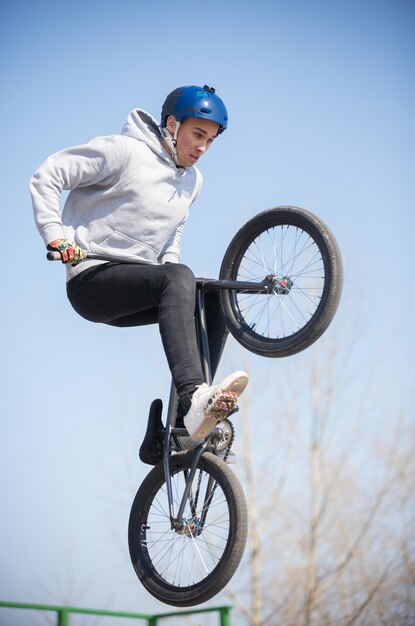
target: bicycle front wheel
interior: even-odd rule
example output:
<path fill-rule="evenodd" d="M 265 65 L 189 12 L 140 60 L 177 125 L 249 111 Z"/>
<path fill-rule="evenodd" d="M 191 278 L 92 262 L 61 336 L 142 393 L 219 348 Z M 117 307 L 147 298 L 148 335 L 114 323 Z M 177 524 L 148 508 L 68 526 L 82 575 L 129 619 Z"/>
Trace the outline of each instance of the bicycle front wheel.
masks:
<path fill-rule="evenodd" d="M 216 595 L 229 581 L 237 569 L 244 551 L 247 535 L 247 507 L 241 486 L 233 471 L 221 460 L 208 452 L 201 456 L 180 524 L 171 524 L 163 464 L 159 464 L 151 470 L 138 490 L 132 506 L 129 523 L 129 546 L 131 559 L 136 573 L 144 587 L 158 600 L 177 607 L 192 606 L 202 603 Z M 192 453 L 171 457 L 172 490 L 176 512 L 181 501 L 192 460 Z"/>
<path fill-rule="evenodd" d="M 258 214 L 246 223 L 233 238 L 225 254 L 220 271 L 220 279 L 264 283 L 267 287 L 267 293 L 255 293 L 251 291 L 221 290 L 220 295 L 222 307 L 229 330 L 241 345 L 258 355 L 270 357 L 283 357 L 295 354 L 308 347 L 319 338 L 329 325 L 337 309 L 342 290 L 343 276 L 341 255 L 334 236 L 324 222 L 311 213 L 298 207 L 286 206 L 270 209 Z"/>

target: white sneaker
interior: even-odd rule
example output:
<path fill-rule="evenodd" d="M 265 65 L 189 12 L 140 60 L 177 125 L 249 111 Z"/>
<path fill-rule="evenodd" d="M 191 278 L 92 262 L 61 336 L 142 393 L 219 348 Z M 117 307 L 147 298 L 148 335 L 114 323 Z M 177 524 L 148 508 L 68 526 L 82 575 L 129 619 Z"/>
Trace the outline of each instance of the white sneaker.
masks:
<path fill-rule="evenodd" d="M 214 428 L 216 424 L 226 418 L 233 410 L 237 403 L 237 399 L 244 390 L 248 382 L 248 375 L 243 371 L 237 371 L 224 379 L 220 384 L 213 386 L 208 386 L 205 382 L 197 388 L 193 395 L 190 409 L 184 418 L 184 424 L 191 438 L 195 440 L 199 439 L 206 438 Z"/>

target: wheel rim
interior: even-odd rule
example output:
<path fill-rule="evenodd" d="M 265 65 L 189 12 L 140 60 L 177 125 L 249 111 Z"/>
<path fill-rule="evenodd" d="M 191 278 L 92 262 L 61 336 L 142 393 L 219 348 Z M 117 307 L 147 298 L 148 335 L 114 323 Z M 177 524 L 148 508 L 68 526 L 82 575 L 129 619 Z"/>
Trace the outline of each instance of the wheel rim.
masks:
<path fill-rule="evenodd" d="M 225 556 L 231 533 L 229 505 L 225 494 L 220 484 L 215 481 L 208 472 L 198 469 L 191 495 L 186 505 L 181 526 L 172 530 L 166 488 L 164 482 L 154 495 L 141 524 L 140 541 L 141 550 L 162 584 L 175 588 L 188 589 L 199 584 L 208 577 L 214 575 L 214 570 Z M 185 470 L 181 470 L 172 476 L 172 485 L 175 509 L 179 506 L 185 483 Z"/>
<path fill-rule="evenodd" d="M 284 223 L 270 226 L 267 230 L 261 232 L 252 240 L 241 254 L 239 262 L 236 267 L 234 279 L 259 282 L 265 281 L 269 288 L 270 294 L 258 294 L 235 292 L 231 302 L 235 315 L 249 332 L 264 340 L 285 339 L 301 331 L 315 316 L 322 302 L 327 282 L 327 271 L 325 261 L 320 247 L 309 233 L 301 228 Z"/>

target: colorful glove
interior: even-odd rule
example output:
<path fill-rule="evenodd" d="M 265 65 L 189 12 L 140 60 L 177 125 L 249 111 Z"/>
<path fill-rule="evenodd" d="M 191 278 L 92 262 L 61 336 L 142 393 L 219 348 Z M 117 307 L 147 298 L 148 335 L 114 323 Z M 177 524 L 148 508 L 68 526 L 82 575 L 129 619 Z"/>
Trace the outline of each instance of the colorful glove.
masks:
<path fill-rule="evenodd" d="M 78 245 L 73 242 L 70 242 L 65 239 L 59 239 L 51 242 L 47 245 L 47 249 L 51 251 L 58 251 L 64 264 L 68 263 L 73 266 L 77 265 L 80 261 L 87 257 L 82 249 Z"/>

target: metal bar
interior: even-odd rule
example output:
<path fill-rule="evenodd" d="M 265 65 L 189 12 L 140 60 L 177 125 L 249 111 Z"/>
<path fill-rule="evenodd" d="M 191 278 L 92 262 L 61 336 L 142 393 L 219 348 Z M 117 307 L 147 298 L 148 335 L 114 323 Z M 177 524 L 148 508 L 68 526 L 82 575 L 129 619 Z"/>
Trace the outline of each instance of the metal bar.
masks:
<path fill-rule="evenodd" d="M 204 291 L 213 290 L 230 290 L 243 291 L 255 293 L 263 292 L 266 293 L 270 291 L 270 287 L 267 282 L 255 282 L 235 280 L 222 280 L 201 278 L 197 278 L 196 281 L 198 286 L 202 288 Z"/>
<path fill-rule="evenodd" d="M 104 616 L 139 619 L 143 619 L 147 620 L 156 616 L 152 615 L 154 614 L 132 613 L 119 611 L 101 610 L 73 607 L 66 607 L 53 605 L 12 602 L 0 601 L 0 607 L 32 610 L 43 611 L 66 614 L 67 619 L 70 614 L 80 614 Z"/>
<path fill-rule="evenodd" d="M 57 626 L 69 626 L 69 615 L 67 610 L 66 609 L 62 609 L 58 611 L 58 613 Z"/>
<path fill-rule="evenodd" d="M 204 443 L 197 447 L 194 452 L 194 456 L 192 460 L 192 465 L 190 469 L 190 474 L 186 478 L 186 483 L 180 506 L 178 511 L 177 518 L 178 522 L 181 523 L 186 503 L 189 498 L 190 492 L 192 485 L 196 472 L 198 463 L 200 458 L 202 454 L 205 450 L 209 442 L 207 438 Z"/>
<path fill-rule="evenodd" d="M 220 610 L 220 626 L 231 626 L 230 615 L 230 611 L 232 607 L 222 607 L 218 610 Z"/>
<path fill-rule="evenodd" d="M 202 286 L 204 290 L 215 290 L 234 289 L 238 291 L 245 291 L 254 293 L 261 292 L 266 292 L 270 291 L 265 282 L 254 282 L 234 280 L 208 279 L 203 278 L 196 278 L 197 285 Z M 120 263 L 143 265 L 151 265 L 156 266 L 163 264 L 133 257 L 119 255 L 112 255 L 90 252 L 86 252 L 86 259 Z M 48 260 L 53 261 L 61 260 L 60 252 L 55 251 L 53 252 L 49 251 L 46 256 Z"/>
<path fill-rule="evenodd" d="M 68 619 L 70 614 L 82 614 L 137 619 L 142 619 L 147 621 L 147 626 L 157 626 L 159 620 L 166 618 L 180 616 L 187 616 L 204 613 L 219 612 L 221 621 L 219 626 L 230 626 L 229 616 L 232 606 L 226 606 L 203 608 L 197 608 L 159 614 L 148 614 L 110 611 L 89 609 L 73 607 L 66 607 L 51 605 L 13 602 L 0 601 L 0 607 L 44 611 L 48 611 L 58 613 L 65 613 Z"/>
<path fill-rule="evenodd" d="M 202 289 L 198 289 L 197 294 L 196 321 L 199 344 L 199 350 L 201 358 L 203 371 L 206 383 L 210 385 L 212 380 L 211 369 L 211 365 L 206 318 L 204 294 Z"/>
<path fill-rule="evenodd" d="M 167 418 L 164 436 L 163 455 L 163 462 L 166 485 L 171 524 L 173 529 L 173 520 L 175 519 L 173 495 L 171 480 L 170 463 L 170 458 L 169 454 L 170 446 L 170 441 L 172 428 L 175 424 L 178 398 L 176 389 L 172 380 L 171 384 Z"/>
<path fill-rule="evenodd" d="M 217 482 L 212 476 L 209 476 L 208 484 L 206 488 L 205 499 L 203 505 L 202 513 L 201 518 L 201 525 L 203 529 L 204 527 L 209 507 L 212 501 L 212 499 L 216 490 Z"/>
<path fill-rule="evenodd" d="M 267 287 L 265 282 L 254 282 L 235 280 L 207 279 L 208 278 L 196 278 L 197 284 L 206 290 L 211 289 L 234 289 L 239 291 L 248 289 L 254 292 L 263 291 L 267 291 Z M 142 265 L 151 265 L 156 266 L 162 264 L 156 261 L 155 262 L 146 260 L 131 256 L 117 255 L 101 253 L 97 253 L 84 251 L 86 255 L 84 259 L 97 260 L 108 262 L 112 262 Z M 49 251 L 46 255 L 47 259 L 51 261 L 61 260 L 60 253 L 56 251 Z"/>

